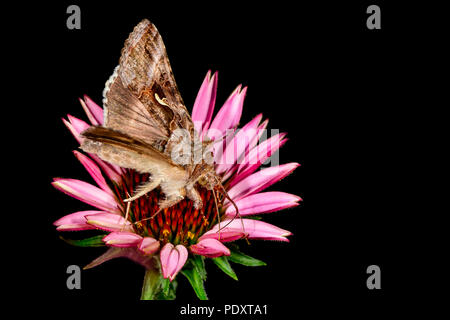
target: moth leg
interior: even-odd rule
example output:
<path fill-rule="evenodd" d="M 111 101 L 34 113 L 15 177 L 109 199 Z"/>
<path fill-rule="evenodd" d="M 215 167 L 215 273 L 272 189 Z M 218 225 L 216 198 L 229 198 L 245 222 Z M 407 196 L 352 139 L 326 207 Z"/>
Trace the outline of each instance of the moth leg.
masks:
<path fill-rule="evenodd" d="M 186 195 L 186 191 L 185 187 L 186 183 L 186 178 L 184 177 L 181 178 L 177 177 L 176 178 L 172 177 L 172 178 L 166 180 L 162 180 L 160 185 L 162 192 L 165 196 L 165 200 L 160 200 L 158 204 L 161 210 L 172 206 L 183 200 Z"/>
<path fill-rule="evenodd" d="M 136 224 L 140 222 L 141 222 L 152 219 L 156 216 L 163 210 L 172 206 L 184 199 L 184 197 L 180 195 L 176 196 L 174 196 L 161 201 L 160 200 L 158 204 L 159 208 L 152 216 L 141 220 L 134 223 Z"/>
<path fill-rule="evenodd" d="M 121 229 L 122 232 L 124 230 L 126 226 L 126 222 L 128 221 L 129 213 L 131 202 L 128 202 L 127 205 L 124 223 Z"/>
<path fill-rule="evenodd" d="M 136 222 L 134 224 L 144 221 L 152 219 L 156 216 L 163 210 L 172 206 L 184 199 L 185 193 L 185 189 L 183 188 L 179 189 L 179 190 L 167 188 L 167 184 L 162 182 L 160 185 L 162 189 L 163 193 L 165 193 L 167 199 L 163 200 L 159 200 L 158 205 L 159 209 L 151 216 Z"/>
<path fill-rule="evenodd" d="M 200 195 L 196 189 L 192 186 L 188 186 L 187 188 L 186 186 L 186 195 L 189 199 L 193 201 L 194 205 L 195 208 L 199 210 L 203 207 L 203 201 Z"/>
<path fill-rule="evenodd" d="M 138 186 L 135 191 L 133 196 L 124 200 L 124 202 L 130 202 L 139 198 L 159 186 L 160 182 L 160 179 L 152 179 L 147 182 Z"/>
<path fill-rule="evenodd" d="M 164 200 L 159 201 L 158 206 L 160 207 L 159 208 L 152 216 L 141 220 L 135 223 L 136 225 L 136 223 L 152 219 L 156 216 L 163 210 L 172 206 L 184 199 L 184 197 L 181 193 L 179 194 L 173 194 L 169 197 L 168 197 Z"/>
<path fill-rule="evenodd" d="M 159 208 L 158 212 L 162 210 L 170 207 L 176 204 L 185 198 L 181 195 L 175 195 L 177 196 L 173 196 L 161 201 L 159 201 L 158 205 L 160 209 Z"/>

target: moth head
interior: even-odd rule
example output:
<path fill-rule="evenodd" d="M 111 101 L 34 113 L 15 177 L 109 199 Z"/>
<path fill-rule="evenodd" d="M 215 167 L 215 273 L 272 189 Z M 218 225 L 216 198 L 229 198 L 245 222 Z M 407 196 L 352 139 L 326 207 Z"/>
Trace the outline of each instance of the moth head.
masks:
<path fill-rule="evenodd" d="M 209 190 L 213 190 L 220 182 L 214 170 L 211 170 L 206 172 L 198 179 L 198 183 L 203 187 Z"/>

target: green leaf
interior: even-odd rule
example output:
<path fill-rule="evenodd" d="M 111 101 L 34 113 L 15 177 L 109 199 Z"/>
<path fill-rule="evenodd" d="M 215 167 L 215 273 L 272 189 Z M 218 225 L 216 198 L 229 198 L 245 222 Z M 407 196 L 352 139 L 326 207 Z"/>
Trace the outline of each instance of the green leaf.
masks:
<path fill-rule="evenodd" d="M 105 246 L 105 244 L 102 239 L 106 236 L 104 235 L 98 235 L 92 237 L 79 240 L 67 239 L 60 236 L 60 240 L 61 239 L 67 243 L 75 246 L 84 247 L 100 247 Z"/>
<path fill-rule="evenodd" d="M 224 256 L 220 256 L 222 257 L 212 258 L 212 261 L 226 274 L 232 278 L 237 281 L 238 279 L 236 274 L 232 268 L 231 267 L 227 259 L 228 258 Z"/>
<path fill-rule="evenodd" d="M 194 268 L 196 269 L 200 276 L 203 281 L 207 280 L 206 279 L 206 272 L 204 260 L 204 257 L 200 255 L 192 255 L 194 256 L 190 259 Z"/>
<path fill-rule="evenodd" d="M 234 248 L 230 248 L 231 255 L 227 259 L 235 263 L 242 264 L 242 265 L 254 267 L 255 266 L 264 266 L 267 264 L 266 263 L 262 261 L 249 256 L 244 254 L 238 250 Z"/>
<path fill-rule="evenodd" d="M 184 268 L 181 272 L 189 281 L 195 292 L 197 296 L 200 300 L 208 300 L 205 289 L 204 288 L 204 284 L 200 274 L 199 273 L 195 267 L 190 267 L 192 268 Z"/>

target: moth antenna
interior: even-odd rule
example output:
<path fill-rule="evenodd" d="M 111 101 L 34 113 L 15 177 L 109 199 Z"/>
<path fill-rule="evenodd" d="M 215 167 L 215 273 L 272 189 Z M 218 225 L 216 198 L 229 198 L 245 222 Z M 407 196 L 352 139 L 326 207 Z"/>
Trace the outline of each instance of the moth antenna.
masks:
<path fill-rule="evenodd" d="M 218 227 L 219 239 L 218 239 L 220 242 L 220 238 L 221 234 L 220 235 L 221 230 L 220 223 L 221 222 L 219 210 L 217 202 L 217 198 L 213 188 L 211 191 L 212 191 L 213 196 L 214 200 L 217 213 L 218 219 L 219 220 L 218 223 Z"/>
<path fill-rule="evenodd" d="M 218 184 L 222 190 L 222 194 L 227 198 L 234 207 L 236 211 L 236 213 L 232 220 L 226 224 L 222 229 L 226 227 L 237 217 L 239 217 L 241 221 L 243 232 L 245 234 L 245 238 L 248 244 L 250 244 L 247 238 L 248 235 L 246 234 L 244 225 L 238 208 L 234 201 L 230 198 L 227 192 L 223 186 L 220 181 L 217 180 Z"/>

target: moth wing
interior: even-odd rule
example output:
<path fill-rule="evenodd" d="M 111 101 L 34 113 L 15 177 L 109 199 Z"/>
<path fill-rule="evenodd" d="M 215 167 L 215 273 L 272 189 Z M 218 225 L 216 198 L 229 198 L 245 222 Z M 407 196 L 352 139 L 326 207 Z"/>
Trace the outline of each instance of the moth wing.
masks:
<path fill-rule="evenodd" d="M 169 157 L 150 145 L 140 140 L 135 139 L 119 131 L 112 130 L 112 129 L 99 126 L 92 126 L 82 133 L 83 140 L 80 148 L 86 152 L 97 154 L 101 159 L 119 166 L 136 170 L 143 173 L 149 173 L 157 177 L 167 181 L 169 179 L 184 180 L 187 174 L 183 167 L 174 163 Z"/>
<path fill-rule="evenodd" d="M 125 42 L 121 55 L 117 72 L 125 87 L 129 89 L 148 109 L 148 111 L 156 120 L 161 125 L 172 131 L 177 127 L 187 129 L 193 134 L 193 124 L 189 114 L 184 104 L 176 84 L 167 54 L 166 49 L 161 36 L 155 26 L 149 21 L 145 19 L 138 24 Z"/>
<path fill-rule="evenodd" d="M 159 149 L 167 142 L 170 133 L 166 127 L 158 123 L 157 119 L 155 119 L 144 104 L 124 86 L 122 81 L 117 72 L 117 67 L 106 85 L 104 93 L 104 126 L 111 129 L 125 133 L 129 136 L 142 141 Z"/>

